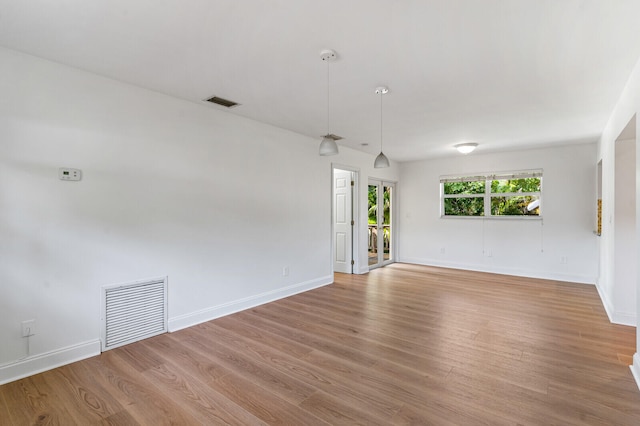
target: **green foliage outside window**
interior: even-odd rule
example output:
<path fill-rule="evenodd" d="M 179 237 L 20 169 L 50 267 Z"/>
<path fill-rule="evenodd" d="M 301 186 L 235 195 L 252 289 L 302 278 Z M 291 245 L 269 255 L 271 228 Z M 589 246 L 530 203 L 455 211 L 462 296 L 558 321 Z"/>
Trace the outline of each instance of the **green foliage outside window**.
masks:
<path fill-rule="evenodd" d="M 485 181 L 472 181 L 470 182 L 448 182 L 444 183 L 444 193 L 448 195 L 451 194 L 483 194 L 485 191 Z"/>
<path fill-rule="evenodd" d="M 541 179 L 536 177 L 537 178 L 529 178 L 505 180 L 493 180 L 491 184 L 491 193 L 507 193 L 540 192 L 541 188 Z"/>
<path fill-rule="evenodd" d="M 484 216 L 484 197 L 446 197 L 444 200 L 444 211 L 446 216 Z M 480 181 L 458 182 L 444 182 L 444 194 L 449 195 L 465 195 L 484 194 L 485 190 L 485 180 Z"/>
<path fill-rule="evenodd" d="M 452 216 L 484 216 L 484 197 L 448 197 L 444 199 L 444 205 L 445 215 Z M 447 195 L 465 195 L 484 194 L 485 190 L 485 181 L 457 182 L 444 182 L 444 193 Z"/>
<path fill-rule="evenodd" d="M 377 186 L 369 185 L 368 190 L 368 222 L 371 226 L 377 224 L 377 209 L 378 205 L 377 200 Z M 390 207 L 391 191 L 391 187 L 384 186 L 383 195 L 383 220 L 385 225 L 390 224 Z"/>
<path fill-rule="evenodd" d="M 536 200 L 540 200 L 538 195 L 524 195 L 522 196 L 510 196 L 498 197 L 492 196 L 491 201 L 491 214 L 494 216 L 537 216 L 541 213 L 539 206 L 531 209 L 530 204 Z M 511 194 L 524 193 L 539 193 L 541 189 L 541 179 L 537 177 L 530 178 L 503 180 L 493 180 L 491 183 L 491 190 L 492 194 L 502 194 L 507 193 Z"/>
<path fill-rule="evenodd" d="M 484 197 L 474 197 L 472 198 L 445 198 L 444 201 L 445 215 L 450 216 L 484 216 Z"/>
<path fill-rule="evenodd" d="M 541 189 L 541 177 L 529 177 L 517 179 L 495 179 L 490 181 L 490 194 L 486 194 L 487 185 L 485 180 L 466 182 L 443 182 L 444 197 L 443 199 L 445 216 L 485 216 L 485 197 L 490 197 L 490 211 L 486 215 L 497 216 L 540 216 L 540 210 L 539 204 Z"/>
<path fill-rule="evenodd" d="M 530 196 L 517 196 L 513 197 L 491 197 L 491 214 L 494 216 L 539 216 L 539 206 L 529 211 L 528 206 L 534 201 L 538 199 L 538 197 Z"/>

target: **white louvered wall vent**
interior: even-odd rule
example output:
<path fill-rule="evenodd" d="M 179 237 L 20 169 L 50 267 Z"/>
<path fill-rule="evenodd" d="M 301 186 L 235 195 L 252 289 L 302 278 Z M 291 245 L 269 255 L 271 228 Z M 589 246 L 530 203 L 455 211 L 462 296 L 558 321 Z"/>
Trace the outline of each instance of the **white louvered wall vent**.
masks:
<path fill-rule="evenodd" d="M 123 284 L 111 285 L 102 287 L 102 351 L 108 350 L 153 336 L 167 332 L 167 277 L 160 278 Z"/>

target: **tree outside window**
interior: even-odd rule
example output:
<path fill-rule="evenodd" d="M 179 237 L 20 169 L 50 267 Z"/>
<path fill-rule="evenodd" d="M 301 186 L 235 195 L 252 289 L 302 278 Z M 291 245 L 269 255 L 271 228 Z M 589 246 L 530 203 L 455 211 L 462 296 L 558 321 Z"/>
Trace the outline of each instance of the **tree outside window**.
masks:
<path fill-rule="evenodd" d="M 524 171 L 512 173 L 490 174 L 475 176 L 449 177 L 441 178 L 441 211 L 444 216 L 475 217 L 493 217 L 518 216 L 541 217 L 542 171 Z"/>

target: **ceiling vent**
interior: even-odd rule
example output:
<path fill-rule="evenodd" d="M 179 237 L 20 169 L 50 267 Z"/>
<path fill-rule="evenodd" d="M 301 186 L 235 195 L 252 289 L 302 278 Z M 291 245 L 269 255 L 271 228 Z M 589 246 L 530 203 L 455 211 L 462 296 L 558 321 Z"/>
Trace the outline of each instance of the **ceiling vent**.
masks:
<path fill-rule="evenodd" d="M 343 137 L 333 134 L 326 134 L 328 135 L 323 135 L 323 137 L 327 137 L 332 139 L 336 141 L 343 139 Z"/>
<path fill-rule="evenodd" d="M 222 106 L 228 108 L 232 108 L 241 105 L 233 101 L 215 96 L 212 97 L 206 100 L 208 102 Z"/>

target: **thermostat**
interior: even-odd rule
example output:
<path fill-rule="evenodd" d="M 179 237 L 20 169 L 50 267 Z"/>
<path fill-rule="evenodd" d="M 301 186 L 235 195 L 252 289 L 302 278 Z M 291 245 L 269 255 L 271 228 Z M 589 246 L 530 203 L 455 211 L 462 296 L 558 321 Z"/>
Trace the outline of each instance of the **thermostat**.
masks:
<path fill-rule="evenodd" d="M 75 181 L 80 181 L 82 176 L 82 171 L 78 169 L 68 168 L 59 168 L 59 174 L 58 172 L 59 178 L 60 180 Z"/>

